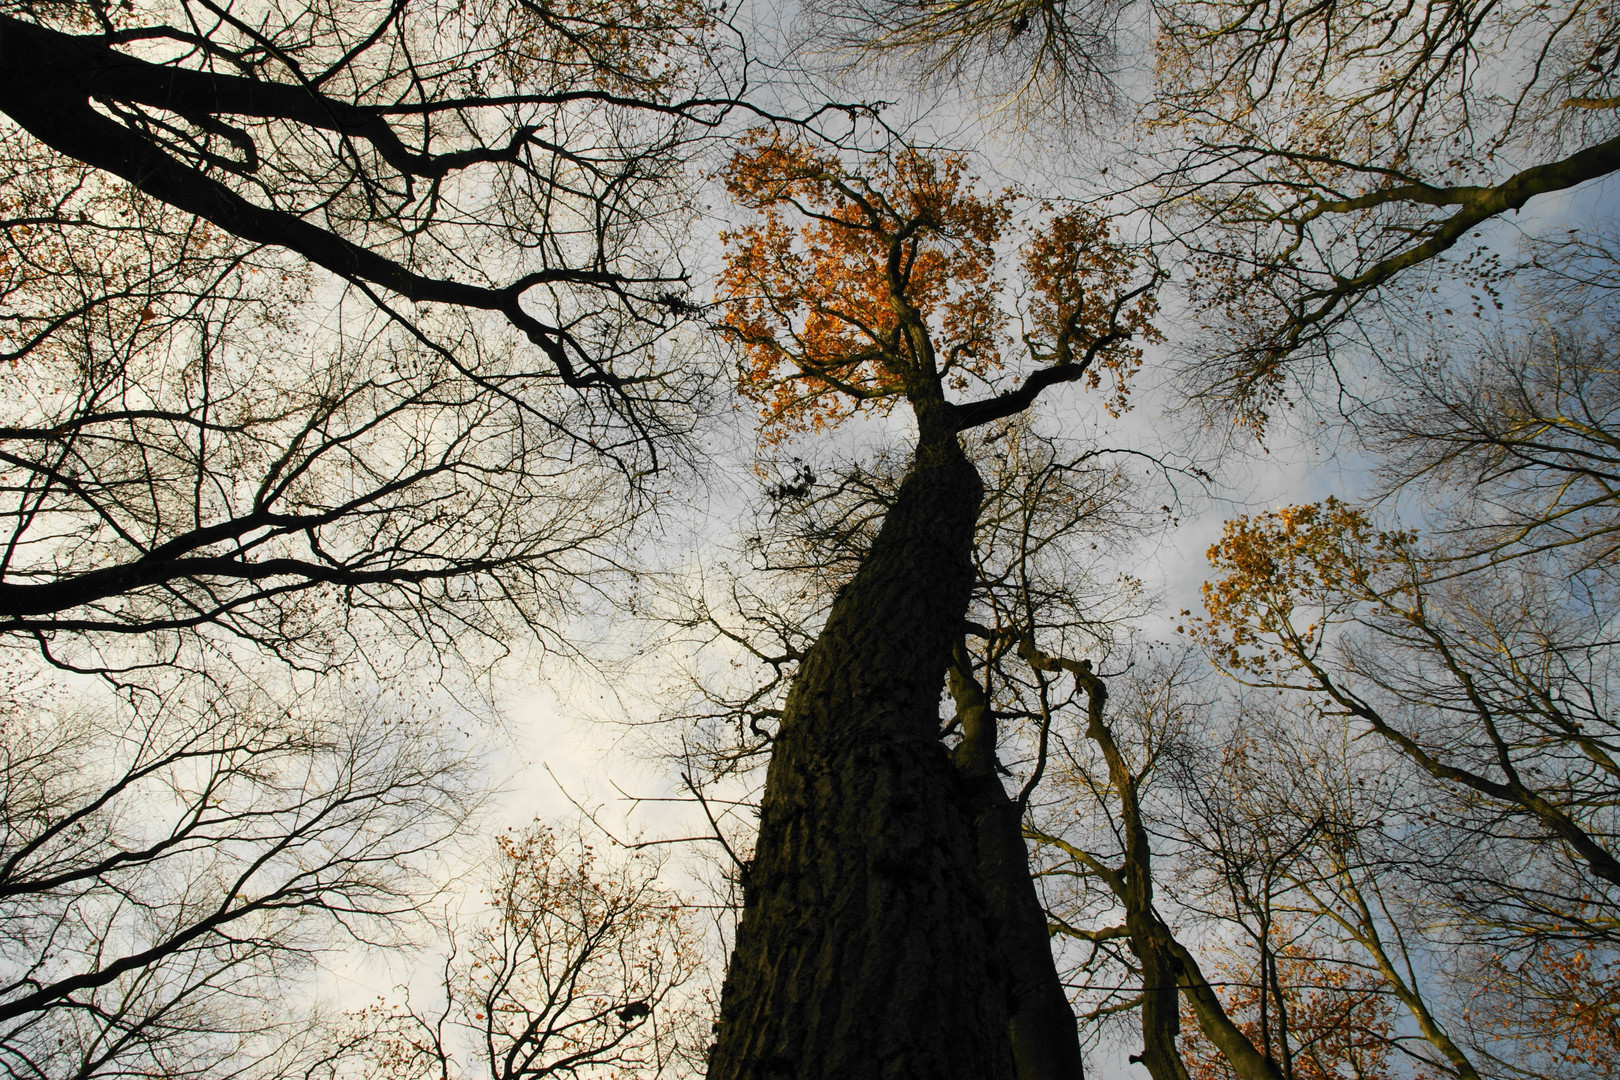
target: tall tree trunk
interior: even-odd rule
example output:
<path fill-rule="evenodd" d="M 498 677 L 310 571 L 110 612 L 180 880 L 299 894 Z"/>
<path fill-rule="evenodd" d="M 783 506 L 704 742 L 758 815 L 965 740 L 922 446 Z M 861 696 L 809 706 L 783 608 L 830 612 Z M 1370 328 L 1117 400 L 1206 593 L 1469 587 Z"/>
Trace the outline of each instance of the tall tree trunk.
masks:
<path fill-rule="evenodd" d="M 1108 693 L 1102 680 L 1094 674 L 1088 661 L 1071 662 L 1040 658 L 1071 671 L 1088 698 L 1087 736 L 1102 750 L 1120 804 L 1126 861 L 1110 883 L 1126 910 L 1129 944 L 1139 963 L 1143 985 L 1141 1012 L 1144 1046 L 1140 1061 L 1155 1080 L 1189 1080 L 1177 1044 L 1180 1028 L 1178 981 L 1182 958 L 1173 950 L 1174 942 L 1154 908 L 1151 843 L 1141 816 L 1136 777 L 1131 771 L 1104 717 Z M 1028 647 L 1030 657 L 1037 656 L 1032 643 Z"/>
<path fill-rule="evenodd" d="M 1031 638 L 1021 643 L 1021 652 L 1029 663 L 1043 670 L 1069 670 L 1088 697 L 1088 736 L 1103 753 L 1112 785 L 1120 802 L 1120 824 L 1124 842 L 1124 862 L 1118 871 L 1093 863 L 1125 909 L 1129 945 L 1139 961 L 1143 983 L 1142 1020 L 1144 1051 L 1138 1059 L 1156 1080 L 1189 1080 L 1176 1044 L 1180 1030 L 1179 997 L 1186 997 L 1204 1035 L 1215 1045 L 1240 1080 L 1285 1080 L 1282 1074 L 1231 1019 L 1215 990 L 1204 976 L 1194 956 L 1175 937 L 1154 907 L 1152 849 L 1140 808 L 1138 777 L 1132 772 L 1105 718 L 1107 695 L 1105 682 L 1094 674 L 1089 660 L 1073 661 L 1040 653 Z"/>
<path fill-rule="evenodd" d="M 938 737 L 940 692 L 965 615 L 972 578 L 970 554 L 983 486 L 951 433 L 924 430 L 915 461 L 866 561 L 837 599 L 789 694 L 767 777 L 760 827 L 709 1073 L 711 1080 L 861 1080 L 867 1078 L 1010 1080 L 1013 1073 L 1004 985 L 976 864 L 974 828 L 959 777 Z"/>
<path fill-rule="evenodd" d="M 980 880 L 995 933 L 994 945 L 1006 977 L 1010 1038 L 1017 1080 L 1081 1080 L 1085 1071 L 1076 1020 L 1053 960 L 1047 917 L 1032 878 L 1023 829 L 1021 804 L 1008 796 L 999 777 L 998 721 L 984 690 L 973 675 L 967 648 L 959 643 L 949 677 L 950 691 L 956 702 L 963 740 L 953 753 L 974 825 Z"/>

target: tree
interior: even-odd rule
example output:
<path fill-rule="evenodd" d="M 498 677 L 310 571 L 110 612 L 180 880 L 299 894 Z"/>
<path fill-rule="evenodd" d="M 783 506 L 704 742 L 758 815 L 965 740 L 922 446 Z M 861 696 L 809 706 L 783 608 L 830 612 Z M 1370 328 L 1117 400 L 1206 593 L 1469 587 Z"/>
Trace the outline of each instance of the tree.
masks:
<path fill-rule="evenodd" d="M 349 695 L 350 723 L 334 721 L 332 702 L 199 696 L 190 683 L 119 703 L 74 703 L 71 696 L 12 679 L 4 705 L 0 767 L 0 923 L 0 1060 L 8 1074 L 28 1078 L 120 1076 L 186 1077 L 278 1068 L 298 1033 L 279 997 L 289 976 L 345 941 L 394 941 L 432 887 L 429 851 L 458 828 L 476 799 L 471 757 L 426 709 Z M 393 711 L 393 723 L 371 722 Z"/>
<path fill-rule="evenodd" d="M 1358 396 L 1343 366 L 1345 346 L 1384 345 L 1391 311 L 1444 321 L 1493 309 L 1514 263 L 1484 230 L 1537 198 L 1608 177 L 1620 166 L 1615 22 L 1609 5 L 1592 0 L 1457 2 L 1392 9 L 1383 3 L 1253 3 L 1248 0 L 1154 0 L 1136 9 L 1151 44 L 1152 81 L 1135 103 L 1138 123 L 1124 134 L 1125 152 L 1095 184 L 1100 196 L 1125 195 L 1162 222 L 1190 271 L 1183 279 L 1202 334 L 1187 336 L 1188 392 L 1259 431 L 1283 404 Z M 1112 99 L 1116 33 L 1130 6 L 1107 1 L 1051 4 L 998 0 L 927 6 L 887 0 L 827 0 L 823 35 L 859 54 L 892 55 L 936 77 L 984 73 L 987 90 L 1034 116 L 1092 118 Z M 1324 359 L 1338 379 L 1317 383 Z"/>
<path fill-rule="evenodd" d="M 1112 954 L 1106 958 L 1127 969 L 1141 992 L 1134 997 L 1100 1007 L 1092 1018 L 1127 1009 L 1139 1010 L 1143 1047 L 1139 1060 L 1155 1080 L 1188 1080 L 1188 1068 L 1180 1053 L 1182 1006 L 1195 1018 L 1201 1038 L 1214 1047 L 1222 1062 L 1243 1080 L 1283 1080 L 1285 1075 L 1264 1041 L 1257 1043 L 1201 964 L 1171 923 L 1158 896 L 1163 877 L 1147 807 L 1148 781 L 1185 727 L 1188 705 L 1173 692 L 1179 673 L 1175 667 L 1134 687 L 1121 716 L 1140 732 L 1135 748 L 1115 735 L 1116 719 L 1109 715 L 1109 688 L 1088 660 L 1075 660 L 1041 651 L 1032 638 L 1019 643 L 1021 656 L 1034 670 L 1071 674 L 1076 687 L 1073 699 L 1084 697 L 1084 736 L 1091 748 L 1086 757 L 1065 746 L 1073 786 L 1083 791 L 1081 816 L 1110 851 L 1065 837 L 1061 825 L 1027 828 L 1027 835 L 1057 855 L 1056 866 L 1048 855 L 1043 873 L 1066 875 L 1102 884 L 1113 924 L 1090 929 L 1057 915 L 1054 933 L 1091 943 L 1094 962 L 1102 945 L 1119 940 L 1129 945 L 1134 961 Z"/>
<path fill-rule="evenodd" d="M 1555 864 L 1532 861 L 1531 881 L 1503 892 L 1487 872 L 1477 883 L 1480 903 L 1507 903 L 1525 920 L 1563 927 L 1576 915 L 1558 897 L 1564 874 L 1603 911 L 1611 911 L 1619 873 L 1610 841 L 1614 767 L 1606 738 L 1603 621 L 1565 607 L 1558 585 L 1517 559 L 1510 582 L 1482 571 L 1467 575 L 1460 586 L 1438 580 L 1409 533 L 1375 531 L 1360 510 L 1331 501 L 1233 522 L 1211 558 L 1225 574 L 1209 588 L 1207 634 L 1227 667 L 1262 685 L 1315 694 L 1325 709 L 1380 736 L 1454 796 L 1463 819 L 1500 845 L 1553 844 Z M 1377 636 L 1374 650 L 1339 634 L 1347 624 Z M 1342 670 L 1328 651 L 1343 642 Z M 1601 935 L 1608 916 L 1590 924 Z M 1543 872 L 1553 875 L 1537 886 L 1532 879 Z"/>
<path fill-rule="evenodd" d="M 766 219 L 732 236 L 725 286 L 733 302 L 726 321 L 748 357 L 740 381 L 776 430 L 822 426 L 853 409 L 908 405 L 918 427 L 914 458 L 879 531 L 797 670 L 776 732 L 711 1074 L 845 1075 L 852 1069 L 899 1075 L 1007 1075 L 1018 1056 L 1073 1042 L 1072 1029 L 1043 1036 L 1034 1003 L 1015 1013 L 1012 1040 L 992 957 L 1027 927 L 1018 912 L 1030 878 L 985 927 L 977 908 L 996 883 L 981 880 L 974 862 L 997 854 L 975 846 L 974 819 L 1006 796 L 991 771 L 979 799 L 945 754 L 937 703 L 969 603 L 972 546 L 982 485 L 956 434 L 1021 413 L 1049 386 L 1112 374 L 1123 377 L 1137 361 L 1128 337 L 1149 331 L 1153 276 L 1137 277 L 1137 256 L 1110 240 L 1106 224 L 1082 214 L 1053 214 L 1023 249 L 1030 285 L 1029 369 L 1021 386 L 967 402 L 953 402 L 953 387 L 996 386 L 996 372 L 1007 359 L 993 284 L 996 242 L 1009 221 L 1008 197 L 975 192 L 960 162 L 900 149 L 863 174 L 827 152 L 762 130 L 733 162 L 730 186 Z"/>
<path fill-rule="evenodd" d="M 887 62 L 912 79 L 976 92 L 999 108 L 1009 108 L 1022 118 L 1081 124 L 1100 118 L 1118 104 L 1116 78 L 1120 70 L 1119 31 L 1132 7 L 1128 0 L 1078 0 L 1059 4 L 1030 0 L 978 0 L 947 5 L 925 5 L 879 0 L 819 0 L 811 6 L 819 17 L 813 36 L 849 54 L 849 65 Z"/>
<path fill-rule="evenodd" d="M 547 1077 L 688 1075 L 709 1036 L 705 1001 L 690 985 L 703 968 L 702 945 L 681 900 L 658 883 L 660 864 L 643 850 L 607 865 L 580 834 L 560 841 L 554 827 L 538 824 L 499 836 L 488 895 L 488 910 L 454 922 L 436 1003 L 380 1003 L 355 1017 L 353 1028 L 330 1053 L 327 1069 L 335 1075 L 375 1076 L 389 1080 L 483 1074 L 501 1080 Z"/>
<path fill-rule="evenodd" d="M 1467 499 L 1438 499 L 1432 534 L 1377 528 L 1371 512 L 1336 500 L 1235 521 L 1210 556 L 1221 575 L 1206 588 L 1209 617 L 1200 630 L 1225 668 L 1247 681 L 1300 696 L 1324 717 L 1377 737 L 1413 767 L 1406 783 L 1422 792 L 1427 818 L 1446 822 L 1444 852 L 1414 857 L 1404 873 L 1455 926 L 1453 947 L 1469 961 L 1455 975 L 1475 998 L 1469 1057 L 1498 1066 L 1503 1029 L 1512 1028 L 1525 1068 L 1555 1070 L 1582 1059 L 1609 1036 L 1601 994 L 1582 983 L 1614 957 L 1613 739 L 1609 723 L 1613 505 L 1603 478 L 1613 425 L 1607 384 L 1608 308 L 1588 291 L 1583 315 L 1558 314 L 1479 340 L 1479 351 L 1391 369 L 1402 395 L 1368 426 L 1386 456 L 1385 481 L 1409 487 L 1462 480 Z M 1364 928 L 1362 944 L 1382 967 L 1392 967 Z M 1365 904 L 1359 887 L 1339 892 L 1344 900 Z M 1519 1018 L 1493 1032 L 1489 1016 Z"/>
<path fill-rule="evenodd" d="M 1326 1080 L 1345 1075 L 1373 1078 L 1389 1076 L 1394 1009 L 1376 980 L 1348 968 L 1322 965 L 1316 957 L 1300 955 L 1300 948 L 1283 945 L 1277 949 L 1276 972 L 1257 980 L 1254 976 L 1221 979 L 1229 988 L 1222 995 L 1227 1011 L 1240 1017 L 1239 1026 L 1252 1042 L 1265 1048 L 1268 1056 L 1283 1063 L 1281 1075 L 1308 1080 Z M 1210 1044 L 1192 1033 L 1182 1044 L 1189 1075 L 1197 1080 L 1214 1080 L 1232 1075 L 1221 1054 Z M 1277 1007 L 1276 1023 L 1266 1024 L 1267 998 Z"/>
<path fill-rule="evenodd" d="M 710 1075 L 1004 1075 L 1057 1075 L 1079 1064 L 1066 1005 L 1060 1031 L 1042 1002 L 1063 999 L 1053 974 L 1023 1000 L 1005 998 L 995 957 L 1018 954 L 1032 929 L 1050 966 L 1042 922 L 1025 921 L 1033 895 L 1021 838 L 1016 853 L 986 847 L 1006 796 L 994 774 L 994 724 L 982 709 L 954 768 L 942 744 L 938 702 L 968 607 L 982 483 L 957 434 L 1020 414 L 1048 387 L 1110 375 L 1117 396 L 1140 355 L 1129 339 L 1149 333 L 1155 275 L 1138 270 L 1140 256 L 1112 240 L 1106 223 L 1081 212 L 1050 212 L 1022 249 L 1029 294 L 1022 383 L 1003 391 L 1002 365 L 1012 366 L 995 292 L 996 246 L 1010 222 L 1010 197 L 975 191 L 961 161 L 900 148 L 862 171 L 833 153 L 763 130 L 733 159 L 731 190 L 765 219 L 732 236 L 724 287 L 733 302 L 725 321 L 746 355 L 740 382 L 776 431 L 816 429 L 858 408 L 908 406 L 918 429 L 913 461 L 876 536 L 799 666 L 776 732 Z M 1021 865 L 1022 887 L 1003 890 L 998 863 L 1007 858 Z M 975 385 L 991 393 L 962 403 L 951 399 Z M 989 898 L 991 925 L 979 912 Z"/>
<path fill-rule="evenodd" d="M 1403 1059 L 1423 1071 L 1476 1080 L 1481 1075 L 1465 1045 L 1479 1033 L 1465 1010 L 1450 1009 L 1467 981 L 1446 958 L 1472 947 L 1475 928 L 1448 916 L 1449 897 L 1439 885 L 1448 868 L 1477 855 L 1471 843 L 1432 814 L 1432 801 L 1408 763 L 1382 745 L 1367 744 L 1295 703 L 1249 693 L 1213 696 L 1210 721 L 1175 754 L 1168 799 L 1177 807 L 1160 830 L 1177 850 L 1176 891 L 1182 911 L 1197 914 L 1210 937 L 1226 941 L 1236 960 L 1226 966 L 1244 988 L 1250 1037 L 1288 1073 L 1296 1068 L 1295 1050 L 1338 1042 L 1330 1057 L 1343 1063 L 1350 1052 L 1391 1065 Z M 1382 1018 L 1356 1024 L 1358 1045 L 1351 1048 L 1331 1032 L 1298 1030 L 1298 994 L 1307 987 L 1323 1008 L 1337 995 L 1347 1009 Z M 1398 1024 L 1397 1002 L 1411 1022 Z M 1329 1068 L 1320 1054 L 1311 1068 Z"/>
<path fill-rule="evenodd" d="M 126 666 L 125 647 L 214 627 L 314 665 L 384 628 L 431 641 L 441 653 L 477 634 L 498 641 L 508 618 L 535 632 L 565 609 L 571 580 L 600 571 L 635 477 L 673 453 L 705 378 L 672 335 L 691 313 L 675 248 L 685 207 L 674 189 L 693 138 L 723 117 L 727 101 L 689 95 L 720 80 L 712 14 L 699 5 L 365 2 L 238 11 L 203 0 L 174 7 L 88 3 L 23 5 L 0 16 L 0 111 L 4 111 L 6 353 L 15 386 L 2 421 L 7 535 L 0 575 L 0 629 L 70 666 Z"/>
<path fill-rule="evenodd" d="M 1578 0 L 1562 3 L 1456 3 L 1395 11 L 1376 3 L 1256 5 L 1195 0 L 1157 4 L 1159 79 L 1146 119 L 1166 135 L 1174 164 L 1152 174 L 1165 205 L 1181 208 L 1191 229 L 1192 293 L 1214 335 L 1200 361 L 1207 388 L 1256 424 L 1284 400 L 1313 393 L 1308 376 L 1292 382 L 1288 367 L 1300 359 L 1332 357 L 1338 344 L 1385 340 L 1377 325 L 1415 294 L 1432 293 L 1431 313 L 1447 321 L 1455 310 L 1479 315 L 1493 307 L 1506 270 L 1502 251 L 1470 244 L 1494 218 L 1519 210 L 1538 195 L 1568 190 L 1611 174 L 1620 163 L 1613 95 L 1615 24 L 1606 6 Z M 1438 263 L 1459 253 L 1467 257 L 1447 269 Z M 1380 313 L 1364 324 L 1355 318 L 1361 310 Z M 1400 279 L 1400 294 L 1383 288 Z"/>
<path fill-rule="evenodd" d="M 656 623 L 657 669 L 669 674 L 652 694 L 662 716 L 651 732 L 709 818 L 708 849 L 723 876 L 721 895 L 738 898 L 753 852 L 753 832 L 772 738 L 781 721 L 784 698 L 834 599 L 859 568 L 895 499 L 908 463 L 897 452 L 846 460 L 818 455 L 814 467 L 797 458 L 784 465 L 780 479 L 765 481 L 757 514 L 743 526 L 737 556 L 670 582 L 650 608 Z M 1135 468 L 1141 456 L 1079 440 L 1043 436 L 1025 416 L 969 434 L 963 442 L 985 485 L 973 549 L 974 585 L 950 674 L 957 713 L 942 724 L 942 742 L 960 750 L 965 719 L 984 720 L 977 696 L 983 694 L 996 722 L 996 773 L 1019 792 L 1016 809 L 1026 808 L 1044 769 L 1047 707 L 1040 688 L 1021 678 L 1006 635 L 992 629 L 1025 622 L 1032 601 L 1041 631 L 1093 653 L 1108 650 L 1119 628 L 1141 611 L 1144 597 L 1129 577 L 1099 574 L 1098 557 L 1129 551 L 1164 521 L 1164 508 L 1148 506 Z M 990 799 L 1001 827 L 1011 803 Z M 1020 864 L 1007 880 L 1021 883 L 1028 869 Z M 1028 954 L 1045 968 L 1046 945 Z"/>

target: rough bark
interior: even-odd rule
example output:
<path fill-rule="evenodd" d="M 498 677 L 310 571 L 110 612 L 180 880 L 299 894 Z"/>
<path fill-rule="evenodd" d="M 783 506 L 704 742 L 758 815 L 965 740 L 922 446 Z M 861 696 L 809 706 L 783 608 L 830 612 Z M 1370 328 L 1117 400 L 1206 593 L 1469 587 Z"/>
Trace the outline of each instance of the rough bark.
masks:
<path fill-rule="evenodd" d="M 1014 1076 L 1004 986 L 974 855 L 973 823 L 966 809 L 962 783 L 938 737 L 940 691 L 967 606 L 972 574 L 970 555 L 982 487 L 953 434 L 924 432 L 915 462 L 865 563 L 837 599 L 789 694 L 767 777 L 761 820 L 709 1075 L 712 1080 L 856 1080 L 860 1078 L 1002 1080 Z"/>
<path fill-rule="evenodd" d="M 1077 1080 L 1085 1074 L 1076 1021 L 1053 960 L 1047 918 L 1033 882 L 1022 826 L 1022 806 L 1008 796 L 999 777 L 997 720 L 983 689 L 972 675 L 966 647 L 959 646 L 950 674 L 950 690 L 955 700 L 963 738 L 954 755 L 963 783 L 974 830 L 980 878 L 995 935 L 994 948 L 1003 965 L 1009 1013 L 1009 1035 L 1018 1080 Z"/>

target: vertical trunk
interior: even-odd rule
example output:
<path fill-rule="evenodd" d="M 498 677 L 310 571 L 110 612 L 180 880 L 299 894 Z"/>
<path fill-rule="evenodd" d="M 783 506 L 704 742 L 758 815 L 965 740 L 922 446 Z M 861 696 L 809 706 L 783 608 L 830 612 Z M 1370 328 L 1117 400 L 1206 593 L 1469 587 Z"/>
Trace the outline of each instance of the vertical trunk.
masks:
<path fill-rule="evenodd" d="M 1152 853 L 1149 838 L 1141 818 L 1136 777 L 1132 773 L 1105 720 L 1107 693 L 1104 681 L 1095 675 L 1089 660 L 1076 661 L 1041 653 L 1031 635 L 1019 642 L 1019 653 L 1028 664 L 1042 671 L 1069 671 L 1088 699 L 1087 735 L 1103 753 L 1111 784 L 1120 802 L 1120 824 L 1124 842 L 1124 862 L 1116 872 L 1096 864 L 1125 910 L 1129 946 L 1138 961 L 1143 989 L 1140 1010 L 1144 1052 L 1131 1058 L 1145 1066 L 1153 1080 L 1189 1080 L 1177 1046 L 1180 1024 L 1178 981 L 1180 962 L 1153 907 Z"/>
<path fill-rule="evenodd" d="M 1159 937 L 1153 916 L 1136 909 L 1128 911 L 1126 924 L 1130 934 L 1128 943 L 1139 964 L 1143 988 L 1141 1011 L 1143 1050 L 1139 1059 L 1154 1080 L 1190 1080 L 1179 1053 L 1180 1018 L 1176 960 Z"/>
<path fill-rule="evenodd" d="M 787 700 L 767 777 L 759 833 L 709 1073 L 711 1080 L 859 1080 L 863 1078 L 1005 1080 L 1013 1075 L 1004 992 L 976 868 L 973 824 L 965 809 L 961 782 L 938 738 L 938 703 L 946 669 L 967 608 L 972 573 L 970 555 L 982 487 L 952 435 L 924 436 L 915 462 L 863 567 L 834 603 L 825 629 L 809 652 Z"/>
<path fill-rule="evenodd" d="M 1141 817 L 1136 777 L 1132 774 L 1103 717 L 1107 696 L 1103 682 L 1092 673 L 1089 663 L 1082 660 L 1074 669 L 1076 679 L 1088 695 L 1088 736 L 1101 748 L 1120 804 L 1126 857 L 1119 875 L 1131 950 L 1138 960 L 1143 981 L 1142 1025 L 1144 1045 L 1141 1061 L 1155 1080 L 1189 1080 L 1177 1044 L 1180 1028 L 1180 1004 L 1177 981 L 1181 966 L 1154 907 L 1151 844 Z"/>
<path fill-rule="evenodd" d="M 1089 698 L 1087 735 L 1103 754 L 1120 807 L 1120 825 L 1124 836 L 1125 858 L 1121 869 L 1110 877 L 1110 885 L 1125 908 L 1130 947 L 1141 965 L 1143 988 L 1142 1020 L 1144 1047 L 1140 1060 L 1155 1080 L 1189 1080 L 1176 1044 L 1180 1028 L 1179 997 L 1186 997 L 1205 1036 L 1217 1047 L 1240 1080 L 1285 1080 L 1272 1061 L 1256 1048 L 1231 1019 L 1191 953 L 1177 940 L 1154 908 L 1151 843 L 1140 810 L 1138 784 L 1104 717 L 1108 692 L 1102 680 L 1093 673 L 1089 661 L 1072 662 L 1039 654 L 1030 640 L 1022 647 L 1029 662 L 1048 670 L 1069 669 Z"/>
<path fill-rule="evenodd" d="M 1084 1067 L 1075 1015 L 1066 996 L 1053 959 L 1046 917 L 1031 877 L 1019 805 L 1007 796 L 999 779 L 992 775 L 968 782 L 978 788 L 973 797 L 981 879 L 987 896 L 987 908 L 994 920 L 996 950 L 1006 972 L 1011 1046 L 1018 1080 L 1082 1080 Z"/>
<path fill-rule="evenodd" d="M 1444 1027 L 1428 1008 L 1415 978 L 1409 983 L 1396 968 L 1377 928 L 1377 921 L 1364 892 L 1353 876 L 1350 853 L 1341 849 L 1335 869 L 1345 893 L 1353 899 L 1360 919 L 1351 922 L 1329 908 L 1326 913 L 1368 951 L 1394 996 L 1406 1006 L 1424 1037 L 1446 1060 L 1459 1080 L 1483 1080 L 1468 1057 L 1449 1036 Z M 1391 925 L 1409 977 L 1414 975 L 1404 938 L 1398 926 Z M 1375 880 L 1372 885 L 1376 895 L 1378 887 Z M 1387 915 L 1387 907 L 1380 903 Z"/>
<path fill-rule="evenodd" d="M 1009 1012 L 1009 1033 L 1017 1080 L 1081 1080 L 1083 1062 L 1076 1022 L 1053 960 L 1046 916 L 1032 879 L 1022 825 L 1022 807 L 1007 795 L 998 774 L 997 721 L 983 690 L 972 674 L 966 646 L 960 646 L 949 676 L 964 739 L 955 753 L 975 831 L 979 873 L 995 935 L 994 946 L 1004 968 Z"/>

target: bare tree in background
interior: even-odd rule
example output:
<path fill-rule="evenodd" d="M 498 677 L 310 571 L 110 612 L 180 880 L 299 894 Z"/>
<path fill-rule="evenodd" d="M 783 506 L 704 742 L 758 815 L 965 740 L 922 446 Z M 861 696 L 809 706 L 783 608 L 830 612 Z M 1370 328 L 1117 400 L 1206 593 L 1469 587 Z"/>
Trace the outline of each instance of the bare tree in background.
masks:
<path fill-rule="evenodd" d="M 1453 799 L 1458 823 L 1488 835 L 1502 850 L 1524 845 L 1554 859 L 1510 857 L 1503 868 L 1480 862 L 1446 867 L 1461 898 L 1488 907 L 1506 903 L 1514 932 L 1590 933 L 1605 939 L 1612 933 L 1616 879 L 1613 814 L 1616 800 L 1608 721 L 1606 620 L 1547 569 L 1516 562 L 1509 575 L 1472 574 L 1459 583 L 1436 582 L 1405 534 L 1374 534 L 1358 510 L 1332 503 L 1234 523 L 1217 554 L 1223 574 L 1210 594 L 1223 662 L 1247 680 L 1313 695 L 1329 713 L 1387 740 Z M 1502 893 L 1494 874 L 1520 864 L 1530 876 Z"/>
<path fill-rule="evenodd" d="M 923 83 L 976 91 L 987 103 L 1024 118 L 1083 124 L 1102 119 L 1120 103 L 1116 77 L 1133 58 L 1120 52 L 1120 30 L 1129 27 L 1133 5 L 1127 0 L 978 0 L 934 5 L 907 0 L 814 0 L 810 7 L 819 17 L 809 36 L 816 45 L 843 53 L 851 70 L 860 64 L 884 63 Z"/>
<path fill-rule="evenodd" d="M 288 701 L 200 692 L 190 680 L 124 701 L 75 703 L 69 694 L 9 685 L 0 771 L 0 1057 L 7 1075 L 35 1079 L 107 1076 L 218 1076 L 278 1060 L 294 1040 L 286 982 L 325 952 L 353 941 L 394 942 L 435 883 L 427 853 L 458 827 L 476 798 L 472 760 L 453 731 L 441 729 L 431 710 L 391 700 Z"/>
<path fill-rule="evenodd" d="M 1480 946 L 1478 927 L 1456 917 L 1446 879 L 1459 865 L 1493 856 L 1434 812 L 1433 801 L 1408 762 L 1293 701 L 1254 693 L 1215 695 L 1204 708 L 1209 720 L 1198 732 L 1185 732 L 1160 798 L 1174 808 L 1162 827 L 1177 857 L 1173 876 L 1182 911 L 1202 922 L 1209 937 L 1226 943 L 1224 996 L 1257 1043 L 1289 1074 L 1330 1074 L 1346 1067 L 1377 1074 L 1399 1074 L 1403 1060 L 1419 1070 L 1473 1080 L 1481 1075 L 1470 1048 L 1494 1037 L 1466 1005 L 1479 986 L 1454 958 Z M 1207 1074 L 1213 1069 L 1211 1048 L 1194 1038 L 1183 1047 Z M 1525 1066 L 1536 1049 L 1529 1042 L 1497 1045 Z"/>
<path fill-rule="evenodd" d="M 482 1075 L 498 1080 L 552 1077 L 654 1077 L 698 1075 L 711 1034 L 713 1002 L 697 983 L 704 970 L 704 948 L 684 901 L 658 882 L 661 863 L 644 849 L 628 855 L 601 857 L 580 832 L 559 836 L 554 827 L 539 824 L 501 836 L 487 889 L 487 910 L 451 920 L 452 951 L 444 960 L 441 980 L 423 1004 L 411 995 L 401 1004 L 380 1004 L 362 1013 L 331 1052 L 328 1067 L 337 1075 L 376 1076 L 385 1080 Z"/>
<path fill-rule="evenodd" d="M 1454 3 L 1393 11 L 1377 3 L 1253 5 L 1197 2 L 1157 4 L 1159 78 L 1146 118 L 1165 138 L 1154 150 L 1174 163 L 1143 166 L 1166 208 L 1175 208 L 1196 272 L 1189 289 L 1213 335 L 1201 343 L 1205 390 L 1257 424 L 1281 402 L 1314 392 L 1308 375 L 1295 382 L 1288 373 L 1293 361 L 1332 356 L 1338 344 L 1386 343 L 1390 315 L 1403 309 L 1451 333 L 1497 307 L 1515 260 L 1501 243 L 1473 244 L 1494 219 L 1518 210 L 1538 195 L 1567 191 L 1610 175 L 1620 163 L 1615 90 L 1617 29 L 1608 5 L 1581 0 L 1553 3 Z"/>

